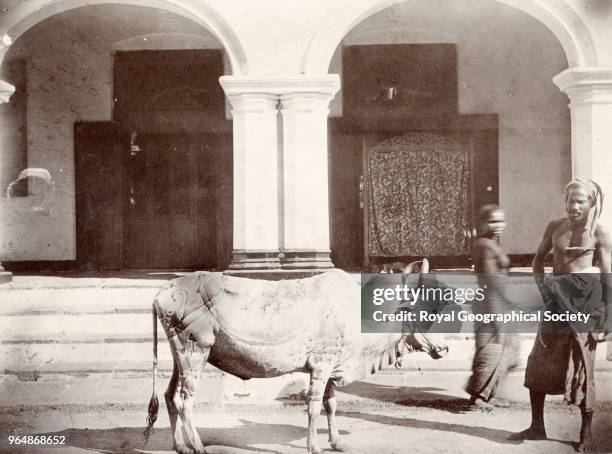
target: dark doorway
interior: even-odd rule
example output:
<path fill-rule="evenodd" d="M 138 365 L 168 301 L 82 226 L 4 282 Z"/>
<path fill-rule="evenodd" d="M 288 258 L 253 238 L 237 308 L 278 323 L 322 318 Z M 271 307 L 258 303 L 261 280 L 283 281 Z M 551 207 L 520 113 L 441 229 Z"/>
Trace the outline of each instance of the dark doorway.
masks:
<path fill-rule="evenodd" d="M 329 119 L 331 220 L 331 251 L 335 265 L 344 268 L 368 270 L 371 264 L 414 260 L 426 255 L 434 266 L 468 266 L 475 215 L 481 205 L 498 202 L 498 119 L 496 114 L 466 115 L 458 113 L 457 50 L 455 44 L 396 44 L 349 46 L 342 48 L 343 91 L 343 117 Z M 380 162 L 366 159 L 374 152 L 381 158 Z"/>
<path fill-rule="evenodd" d="M 81 268 L 92 270 L 133 269 L 203 269 L 216 268 L 228 252 L 223 250 L 223 229 L 232 230 L 225 225 L 230 221 L 219 208 L 220 203 L 227 204 L 227 172 L 227 163 L 231 150 L 229 136 L 217 134 L 147 134 L 137 137 L 137 143 L 130 144 L 130 139 L 116 123 L 95 123 L 79 123 L 75 126 L 77 217 L 77 260 Z"/>
<path fill-rule="evenodd" d="M 123 201 L 125 250 L 124 256 L 126 268 L 175 268 L 214 267 L 216 263 L 216 240 L 217 218 L 215 178 L 215 155 L 217 137 L 212 134 L 202 135 L 145 135 L 139 137 L 138 151 L 130 152 L 126 162 L 126 196 Z"/>
<path fill-rule="evenodd" d="M 75 155 L 77 182 L 77 260 L 80 267 L 93 270 L 129 269 L 207 269 L 225 267 L 231 253 L 232 147 L 231 124 L 225 117 L 225 98 L 218 81 L 223 72 L 222 50 L 202 50 L 152 51 L 118 52 L 114 57 L 113 80 L 114 122 L 100 123 L 76 123 L 75 128 Z"/>
<path fill-rule="evenodd" d="M 75 175 L 77 262 L 79 267 L 86 270 L 114 270 L 123 268 L 123 220 L 121 207 L 122 195 L 122 152 L 129 144 L 116 123 L 101 122 L 75 123 Z"/>

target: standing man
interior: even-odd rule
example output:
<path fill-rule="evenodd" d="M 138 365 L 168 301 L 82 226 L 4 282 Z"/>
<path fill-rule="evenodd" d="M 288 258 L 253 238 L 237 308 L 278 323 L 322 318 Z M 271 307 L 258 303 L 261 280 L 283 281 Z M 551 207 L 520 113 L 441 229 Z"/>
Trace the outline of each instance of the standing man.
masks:
<path fill-rule="evenodd" d="M 571 311 L 589 312 L 594 323 L 586 329 L 571 325 L 566 330 L 554 332 L 541 325 L 528 361 L 525 376 L 525 385 L 530 391 L 532 421 L 530 427 L 510 437 L 515 440 L 541 440 L 547 438 L 543 415 L 545 394 L 564 394 L 566 401 L 580 407 L 582 419 L 579 444 L 575 448 L 580 452 L 592 451 L 591 426 L 595 401 L 594 376 L 595 351 L 597 343 L 605 340 L 607 333 L 605 329 L 608 301 L 612 296 L 608 290 L 610 282 L 612 242 L 608 231 L 597 223 L 602 210 L 603 194 L 598 184 L 591 180 L 575 179 L 566 186 L 565 193 L 567 217 L 549 222 L 533 263 L 533 271 L 547 310 L 560 312 Z M 544 260 L 552 249 L 553 255 L 553 276 L 544 276 Z"/>

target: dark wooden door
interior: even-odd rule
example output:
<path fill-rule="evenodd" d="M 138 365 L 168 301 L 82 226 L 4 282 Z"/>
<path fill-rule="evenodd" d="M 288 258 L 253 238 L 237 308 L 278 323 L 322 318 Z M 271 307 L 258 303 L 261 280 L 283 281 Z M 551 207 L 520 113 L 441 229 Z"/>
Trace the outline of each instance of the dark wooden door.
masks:
<path fill-rule="evenodd" d="M 117 124 L 99 122 L 75 123 L 75 173 L 77 262 L 80 269 L 95 270 L 109 270 L 123 268 L 123 238 L 122 199 L 122 151 L 127 148 L 127 138 L 121 133 Z"/>
<path fill-rule="evenodd" d="M 137 148 L 126 154 L 123 210 L 124 220 L 124 256 L 126 268 L 169 269 L 214 267 L 216 263 L 216 210 L 217 190 L 215 166 L 216 160 L 215 154 L 217 137 L 212 134 L 188 135 L 142 135 L 137 138 Z"/>
<path fill-rule="evenodd" d="M 144 135 L 137 137 L 135 146 L 131 148 L 129 138 L 115 123 L 91 122 L 75 124 L 77 262 L 80 268 L 88 270 L 147 269 L 205 269 L 217 266 L 217 250 L 218 200 L 226 196 L 219 193 L 223 186 L 219 174 L 227 159 L 229 136 L 222 134 L 208 134 L 190 135 L 180 134 Z"/>

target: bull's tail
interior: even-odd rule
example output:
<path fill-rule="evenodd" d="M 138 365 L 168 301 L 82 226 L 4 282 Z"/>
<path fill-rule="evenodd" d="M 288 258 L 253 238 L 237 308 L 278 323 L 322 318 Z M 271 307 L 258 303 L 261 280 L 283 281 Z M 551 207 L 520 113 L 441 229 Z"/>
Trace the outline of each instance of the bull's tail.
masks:
<path fill-rule="evenodd" d="M 153 431 L 153 426 L 157 419 L 159 407 L 159 401 L 156 392 L 156 379 L 158 371 L 157 342 L 157 311 L 154 303 L 152 310 L 153 322 L 153 392 L 148 406 L 147 427 L 144 432 L 145 439 L 147 440 Z"/>

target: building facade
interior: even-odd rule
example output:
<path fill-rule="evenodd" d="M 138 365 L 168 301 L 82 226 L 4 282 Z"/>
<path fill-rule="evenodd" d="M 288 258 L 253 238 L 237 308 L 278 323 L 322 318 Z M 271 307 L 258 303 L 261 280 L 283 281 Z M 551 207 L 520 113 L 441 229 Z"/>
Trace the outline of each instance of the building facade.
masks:
<path fill-rule="evenodd" d="M 470 239 L 473 213 L 481 203 L 498 202 L 508 211 L 509 225 L 504 245 L 514 255 L 533 253 L 548 220 L 563 213 L 561 190 L 572 176 L 595 179 L 607 195 L 612 192 L 612 3 L 605 0 L 440 0 L 436 2 L 375 0 L 288 3 L 274 0 L 251 2 L 204 0 L 127 0 L 119 2 L 67 0 L 0 1 L 0 37 L 2 124 L 2 186 L 9 186 L 24 168 L 47 170 L 53 184 L 32 177 L 19 194 L 0 198 L 1 229 L 0 261 L 11 264 L 40 261 L 74 263 L 86 269 L 146 268 L 229 268 L 235 270 L 317 270 L 331 267 L 360 268 L 375 258 L 444 254 L 423 243 L 419 248 L 374 253 L 368 207 L 374 200 L 364 169 L 371 169 L 368 152 L 400 146 L 402 153 L 421 152 L 425 141 L 432 151 L 464 146 L 469 169 L 462 230 L 454 233 Z M 425 236 L 455 221 L 432 215 L 425 225 Z M 612 225 L 612 210 L 603 209 L 602 223 Z M 373 54 L 348 55 L 382 45 Z M 458 245 L 456 257 L 468 254 Z M 403 172 L 420 172 L 409 166 Z"/>

